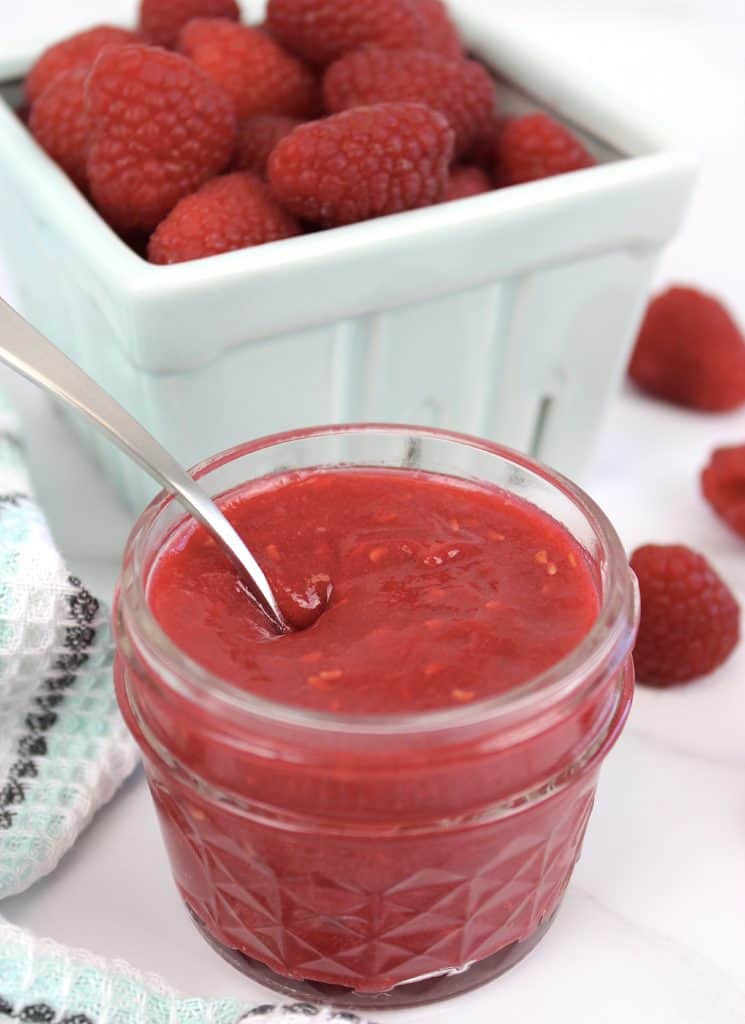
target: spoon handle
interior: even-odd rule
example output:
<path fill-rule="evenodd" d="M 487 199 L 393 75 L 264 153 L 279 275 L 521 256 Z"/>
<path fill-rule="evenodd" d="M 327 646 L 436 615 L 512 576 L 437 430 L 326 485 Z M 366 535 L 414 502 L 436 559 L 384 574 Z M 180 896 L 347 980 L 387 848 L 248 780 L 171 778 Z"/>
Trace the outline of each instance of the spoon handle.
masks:
<path fill-rule="evenodd" d="M 218 540 L 240 570 L 242 580 L 262 607 L 283 631 L 287 627 L 265 574 L 234 528 L 207 494 L 176 460 L 157 442 L 153 436 L 100 386 L 0 297 L 0 360 L 25 377 L 85 416 L 189 511 Z"/>

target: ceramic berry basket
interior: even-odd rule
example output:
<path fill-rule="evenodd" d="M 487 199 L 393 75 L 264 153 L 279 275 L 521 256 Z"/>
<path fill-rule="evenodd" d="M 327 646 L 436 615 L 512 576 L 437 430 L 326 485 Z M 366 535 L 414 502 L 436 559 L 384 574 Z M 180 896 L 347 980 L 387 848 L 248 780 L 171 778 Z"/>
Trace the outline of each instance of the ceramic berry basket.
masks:
<path fill-rule="evenodd" d="M 601 163 L 597 167 L 448 204 L 173 266 L 151 266 L 123 244 L 30 136 L 7 102 L 0 101 L 0 223 L 3 245 L 23 313 L 114 395 L 187 465 L 252 437 L 319 422 L 374 421 L 413 422 L 476 434 L 521 449 L 575 477 L 580 473 L 624 365 L 656 258 L 681 221 L 696 175 L 693 157 L 597 88 L 595 83 L 536 48 L 530 39 L 505 27 L 503 14 L 456 3 L 451 5 L 470 49 L 506 79 L 501 98 L 503 109 L 546 108 L 578 132 Z M 138 469 L 76 418 L 73 424 L 132 506 L 141 507 L 155 490 Z"/>

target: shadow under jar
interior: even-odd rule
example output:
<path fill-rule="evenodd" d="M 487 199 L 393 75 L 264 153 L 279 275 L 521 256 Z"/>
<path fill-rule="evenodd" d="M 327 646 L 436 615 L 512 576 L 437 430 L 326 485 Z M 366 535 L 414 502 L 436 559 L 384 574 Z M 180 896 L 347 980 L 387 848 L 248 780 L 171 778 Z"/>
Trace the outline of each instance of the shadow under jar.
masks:
<path fill-rule="evenodd" d="M 310 429 L 250 443 L 203 463 L 196 474 L 212 495 L 229 495 L 248 482 L 293 470 L 358 467 L 395 468 L 471 481 L 512 494 L 561 524 L 582 549 L 597 588 L 599 615 L 581 643 L 558 663 L 513 690 L 453 708 L 392 714 L 342 714 L 281 704 L 238 688 L 195 663 L 162 631 L 149 606 L 148 589 L 158 557 L 183 523 L 183 513 L 170 497 L 156 498 L 136 524 L 127 547 L 115 614 L 118 643 L 116 682 L 119 704 L 140 746 L 179 891 L 202 934 L 227 960 L 258 981 L 295 997 L 329 1000 L 340 1006 L 394 1007 L 420 1004 L 466 992 L 500 974 L 533 948 L 555 915 L 581 848 L 602 761 L 617 738 L 628 714 L 633 690 L 632 648 L 638 613 L 635 584 L 620 542 L 604 514 L 575 485 L 523 456 L 478 439 L 418 428 L 355 426 Z"/>

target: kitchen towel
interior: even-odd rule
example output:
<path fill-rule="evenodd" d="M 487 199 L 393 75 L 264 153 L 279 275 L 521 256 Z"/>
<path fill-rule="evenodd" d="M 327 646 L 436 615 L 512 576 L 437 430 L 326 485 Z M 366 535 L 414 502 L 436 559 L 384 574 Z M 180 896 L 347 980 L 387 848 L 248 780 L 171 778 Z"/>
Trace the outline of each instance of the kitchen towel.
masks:
<path fill-rule="evenodd" d="M 53 869 L 97 810 L 110 797 L 136 764 L 136 751 L 119 714 L 113 692 L 111 673 L 113 647 L 108 612 L 77 578 L 69 573 L 51 536 L 44 516 L 33 498 L 16 421 L 0 397 L 0 898 L 19 892 Z"/>

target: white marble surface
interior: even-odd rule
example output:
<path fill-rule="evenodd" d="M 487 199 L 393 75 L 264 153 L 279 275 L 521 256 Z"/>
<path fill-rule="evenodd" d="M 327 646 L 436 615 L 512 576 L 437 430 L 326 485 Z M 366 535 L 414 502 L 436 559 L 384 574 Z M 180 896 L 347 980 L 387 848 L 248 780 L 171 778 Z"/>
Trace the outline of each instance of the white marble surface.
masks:
<path fill-rule="evenodd" d="M 387 1015 L 386 1020 L 428 1024 L 443 1021 L 602 1024 L 744 1024 L 745 1008 L 745 645 L 712 678 L 671 693 L 639 690 L 627 730 L 606 765 L 583 856 L 556 924 L 534 955 L 494 985 L 440 1007 Z M 745 63 L 743 56 L 745 5 L 739 0 L 538 0 L 530 5 L 503 0 L 504 17 L 525 18 L 560 50 L 592 64 L 600 81 L 657 111 L 695 140 L 704 155 L 701 185 L 686 228 L 665 256 L 659 279 L 697 281 L 726 295 L 745 323 L 745 265 L 742 254 L 745 201 L 741 172 L 745 158 Z M 3 915 L 38 932 L 155 970 L 188 993 L 249 997 L 260 992 L 212 954 L 187 922 L 172 885 L 143 778 L 140 773 L 99 817 L 54 875 L 27 894 L 3 903 Z M 685 541 L 705 551 L 745 601 L 745 546 L 713 517 L 698 494 L 697 473 L 714 445 L 745 440 L 745 413 L 713 418 L 689 415 L 625 393 L 615 402 L 586 486 L 610 514 L 629 549 L 646 540 Z M 69 432 L 32 388 L 0 372 L 0 388 L 11 394 L 25 422 L 36 487 L 71 567 L 103 596 L 110 596 L 129 519 L 107 486 L 77 449 Z M 52 0 L 37 0 L 33 10 L 58 7 Z M 0 265 L 0 293 L 10 292 Z M 0 8 L 0 33 L 8 15 Z"/>

